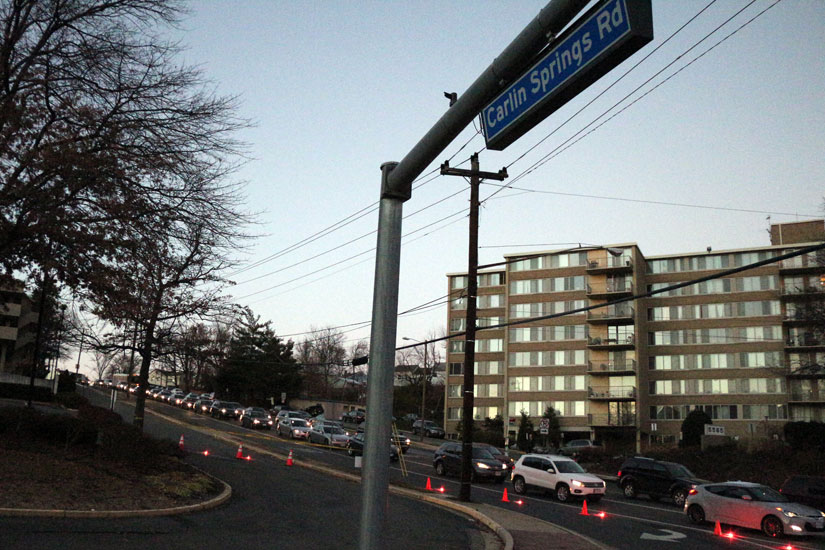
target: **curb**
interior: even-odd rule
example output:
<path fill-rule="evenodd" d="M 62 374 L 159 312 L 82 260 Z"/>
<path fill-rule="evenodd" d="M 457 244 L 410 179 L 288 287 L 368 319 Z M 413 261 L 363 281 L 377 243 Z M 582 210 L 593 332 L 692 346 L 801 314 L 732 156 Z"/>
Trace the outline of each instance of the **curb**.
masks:
<path fill-rule="evenodd" d="M 214 508 L 224 503 L 230 499 L 232 494 L 232 487 L 225 482 L 193 466 L 192 467 L 222 485 L 223 489 L 220 495 L 207 501 L 190 505 L 168 508 L 140 510 L 64 510 L 0 508 L 0 516 L 11 517 L 22 517 L 73 518 L 122 518 L 167 516 L 184 514 Z"/>

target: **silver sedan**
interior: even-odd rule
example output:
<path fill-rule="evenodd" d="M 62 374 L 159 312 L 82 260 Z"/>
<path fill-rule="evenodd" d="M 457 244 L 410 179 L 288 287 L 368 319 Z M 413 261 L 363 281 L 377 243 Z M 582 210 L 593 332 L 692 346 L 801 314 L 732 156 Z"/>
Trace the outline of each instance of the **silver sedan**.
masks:
<path fill-rule="evenodd" d="M 806 535 L 825 532 L 825 513 L 804 505 L 790 502 L 785 496 L 773 489 L 762 484 L 738 481 L 700 485 L 690 491 L 685 504 L 685 511 L 690 521 L 694 523 L 715 522 L 760 530 L 767 536 L 774 537 L 784 535 Z"/>

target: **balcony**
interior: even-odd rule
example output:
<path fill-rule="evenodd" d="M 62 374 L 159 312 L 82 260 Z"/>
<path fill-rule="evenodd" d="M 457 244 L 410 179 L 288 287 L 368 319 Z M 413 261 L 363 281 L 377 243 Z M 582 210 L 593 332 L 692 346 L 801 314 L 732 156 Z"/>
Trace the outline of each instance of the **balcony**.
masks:
<path fill-rule="evenodd" d="M 791 311 L 786 311 L 783 317 L 783 323 L 787 325 L 792 325 L 813 324 L 816 320 L 816 313 L 812 310 L 807 309 L 803 305 L 803 307 L 795 309 Z"/>
<path fill-rule="evenodd" d="M 592 375 L 631 374 L 636 373 L 636 361 L 631 359 L 632 360 L 599 362 L 589 361 L 588 364 L 588 373 Z"/>
<path fill-rule="evenodd" d="M 810 256 L 806 258 L 803 256 L 799 256 L 787 259 L 780 262 L 779 267 L 780 274 L 805 273 L 813 273 L 822 272 L 823 268 L 823 260 L 818 260 L 815 256 Z"/>
<path fill-rule="evenodd" d="M 785 349 L 799 349 L 797 348 L 812 349 L 821 347 L 825 347 L 825 340 L 819 338 L 813 334 L 808 333 L 794 336 L 789 336 L 785 344 Z"/>
<path fill-rule="evenodd" d="M 636 388 L 632 386 L 622 386 L 618 387 L 593 389 L 592 387 L 588 387 L 588 396 L 591 400 L 614 401 L 630 401 L 636 399 Z"/>
<path fill-rule="evenodd" d="M 635 414 L 588 414 L 588 425 L 596 427 L 635 427 Z"/>
<path fill-rule="evenodd" d="M 629 296 L 633 294 L 633 284 L 629 281 L 609 281 L 603 284 L 587 284 L 586 293 L 588 297 L 596 299 L 613 299 L 624 296 Z"/>
<path fill-rule="evenodd" d="M 806 286 L 786 286 L 781 289 L 780 297 L 784 299 L 821 299 L 825 298 L 825 287 L 818 285 L 808 285 Z"/>
<path fill-rule="evenodd" d="M 631 273 L 633 270 L 633 263 L 631 258 L 627 257 L 615 257 L 609 254 L 609 256 L 598 258 L 593 258 L 588 261 L 586 268 L 587 273 L 594 275 L 608 273 Z"/>
<path fill-rule="evenodd" d="M 608 324 L 606 323 L 626 325 L 634 323 L 635 317 L 635 310 L 631 307 L 625 307 L 609 306 L 604 310 L 591 310 L 587 312 L 587 321 L 592 324 Z"/>
<path fill-rule="evenodd" d="M 635 347 L 634 335 L 630 334 L 625 336 L 615 338 L 603 337 L 588 337 L 588 348 L 596 350 L 627 350 L 636 348 Z"/>
<path fill-rule="evenodd" d="M 791 391 L 788 396 L 788 403 L 825 403 L 825 395 L 819 394 L 812 390 L 798 390 L 796 391 Z"/>

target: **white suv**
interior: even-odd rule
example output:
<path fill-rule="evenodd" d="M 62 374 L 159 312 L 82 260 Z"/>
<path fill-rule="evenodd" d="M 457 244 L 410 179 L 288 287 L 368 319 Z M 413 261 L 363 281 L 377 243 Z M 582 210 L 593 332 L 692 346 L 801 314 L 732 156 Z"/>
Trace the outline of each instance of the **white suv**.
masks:
<path fill-rule="evenodd" d="M 515 492 L 523 495 L 529 487 L 539 487 L 553 491 L 557 499 L 561 502 L 565 502 L 574 497 L 581 497 L 593 502 L 600 500 L 605 492 L 605 483 L 601 478 L 587 473 L 578 463 L 567 457 L 554 455 L 527 454 L 518 459 L 514 467 L 511 476 Z"/>

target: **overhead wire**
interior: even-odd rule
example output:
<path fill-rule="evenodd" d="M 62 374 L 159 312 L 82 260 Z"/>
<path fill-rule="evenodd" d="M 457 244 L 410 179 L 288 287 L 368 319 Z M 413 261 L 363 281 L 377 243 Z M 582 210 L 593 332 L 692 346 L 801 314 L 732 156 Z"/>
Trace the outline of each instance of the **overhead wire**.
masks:
<path fill-rule="evenodd" d="M 599 115 L 594 119 L 511 180 L 511 185 L 528 175 L 589 135 L 645 97 L 688 67 L 772 8 L 782 0 L 777 0 L 745 23 L 723 38 L 682 67 L 646 92 L 606 119 L 599 123 L 600 120 L 653 80 L 718 31 L 756 2 L 756 0 L 752 0 L 741 8 L 658 71 Z M 484 200 L 489 199 L 503 190 L 501 188 Z"/>

